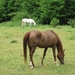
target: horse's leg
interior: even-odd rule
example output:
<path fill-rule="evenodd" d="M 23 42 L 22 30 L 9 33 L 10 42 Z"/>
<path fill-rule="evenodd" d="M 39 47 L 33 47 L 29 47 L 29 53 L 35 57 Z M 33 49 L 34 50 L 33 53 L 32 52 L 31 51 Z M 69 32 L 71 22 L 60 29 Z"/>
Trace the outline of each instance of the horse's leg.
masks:
<path fill-rule="evenodd" d="M 41 63 L 41 65 L 43 65 L 43 61 L 46 54 L 46 52 L 48 48 L 45 48 L 44 50 L 43 57 Z"/>
<path fill-rule="evenodd" d="M 54 61 L 57 66 L 58 64 L 56 60 L 56 51 L 55 50 L 56 46 L 55 45 L 52 49 L 53 51 Z"/>
<path fill-rule="evenodd" d="M 28 65 L 32 66 L 31 56 L 31 52 L 32 48 L 29 44 L 28 42 L 29 51 L 30 59 L 30 64 Z"/>
<path fill-rule="evenodd" d="M 26 22 L 24 22 L 24 26 L 26 27 Z"/>
<path fill-rule="evenodd" d="M 31 53 L 31 49 L 32 49 L 30 45 L 29 44 L 28 42 L 29 52 L 29 56 Z M 31 60 L 29 65 L 32 66 Z"/>
<path fill-rule="evenodd" d="M 35 47 L 32 47 L 31 51 L 30 52 L 30 65 L 32 69 L 34 67 L 33 56 L 33 55 L 35 51 Z"/>
<path fill-rule="evenodd" d="M 31 23 L 30 21 L 30 26 L 28 27 L 31 27 Z"/>
<path fill-rule="evenodd" d="M 22 20 L 22 26 L 24 29 L 24 22 Z"/>
<path fill-rule="evenodd" d="M 26 22 L 23 21 L 22 24 L 23 29 L 25 25 L 26 28 Z"/>

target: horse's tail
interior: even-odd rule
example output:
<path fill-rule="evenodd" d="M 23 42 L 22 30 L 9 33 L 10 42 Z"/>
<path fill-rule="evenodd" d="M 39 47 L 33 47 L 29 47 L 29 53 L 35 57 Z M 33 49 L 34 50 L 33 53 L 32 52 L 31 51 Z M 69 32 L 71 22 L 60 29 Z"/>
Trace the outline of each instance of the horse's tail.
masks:
<path fill-rule="evenodd" d="M 29 38 L 30 32 L 29 32 L 25 34 L 23 40 L 23 46 L 24 56 L 25 64 L 27 60 L 27 45 Z"/>

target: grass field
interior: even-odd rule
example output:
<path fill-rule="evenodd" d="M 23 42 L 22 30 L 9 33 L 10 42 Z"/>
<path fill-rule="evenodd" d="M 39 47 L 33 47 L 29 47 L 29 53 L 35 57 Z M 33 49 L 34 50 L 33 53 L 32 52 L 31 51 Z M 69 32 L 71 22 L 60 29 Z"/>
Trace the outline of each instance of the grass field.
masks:
<path fill-rule="evenodd" d="M 3 27 L 1 23 L 0 30 L 0 75 L 75 75 L 75 29 L 72 28 L 68 26 L 59 26 L 55 28 L 53 28 L 47 25 L 37 25 L 39 26 L 29 28 L 29 27 L 23 29 L 22 27 L 10 27 L 6 26 L 5 28 L 5 26 Z M 61 40 L 64 48 L 65 50 L 65 63 L 64 65 L 60 65 L 56 66 L 54 63 L 52 52 L 53 51 L 49 48 L 47 52 L 46 56 L 44 60 L 44 66 L 40 66 L 42 65 L 40 64 L 43 53 L 43 49 L 41 48 L 37 48 L 35 53 L 34 54 L 34 58 L 35 68 L 31 69 L 30 70 L 29 61 L 29 53 L 28 51 L 28 56 L 27 60 L 28 58 L 27 64 L 24 63 L 23 52 L 22 44 L 23 40 L 23 38 L 24 34 L 28 31 L 32 31 L 30 30 L 38 30 L 42 31 L 49 30 L 53 30 L 57 33 Z"/>

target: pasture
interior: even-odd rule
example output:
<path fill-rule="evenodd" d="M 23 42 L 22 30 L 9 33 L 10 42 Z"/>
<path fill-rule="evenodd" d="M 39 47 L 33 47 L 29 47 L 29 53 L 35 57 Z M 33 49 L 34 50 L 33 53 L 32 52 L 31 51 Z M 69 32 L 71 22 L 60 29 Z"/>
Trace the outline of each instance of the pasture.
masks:
<path fill-rule="evenodd" d="M 23 29 L 22 27 L 2 27 L 1 25 L 0 30 L 0 75 L 75 75 L 75 29 L 70 27 L 71 26 L 59 26 L 55 28 L 53 28 L 47 25 L 39 25 L 35 27 L 28 27 Z M 65 63 L 64 65 L 60 65 L 56 66 L 54 63 L 53 54 L 52 55 L 52 50 L 50 47 L 48 50 L 46 56 L 44 60 L 44 64 L 42 67 L 41 64 L 40 65 L 43 53 L 44 50 L 41 48 L 37 48 L 34 54 L 34 58 L 35 68 L 31 69 L 30 70 L 29 61 L 29 49 L 27 53 L 28 53 L 27 56 L 27 64 L 24 63 L 23 50 L 23 46 L 22 41 L 23 43 L 23 38 L 24 34 L 28 31 L 32 31 L 30 30 L 38 30 L 42 31 L 49 30 L 53 30 L 57 33 L 61 40 L 64 48 L 65 50 Z"/>

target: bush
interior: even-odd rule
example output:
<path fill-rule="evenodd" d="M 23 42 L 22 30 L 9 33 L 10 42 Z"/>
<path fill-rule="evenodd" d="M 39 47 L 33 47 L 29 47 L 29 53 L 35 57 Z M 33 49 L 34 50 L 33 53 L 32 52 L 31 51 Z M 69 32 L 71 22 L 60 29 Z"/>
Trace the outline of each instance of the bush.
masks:
<path fill-rule="evenodd" d="M 13 40 L 9 43 L 17 43 L 17 40 Z"/>
<path fill-rule="evenodd" d="M 30 15 L 26 12 L 16 12 L 14 17 L 12 19 L 13 21 L 20 20 L 24 18 L 28 18 Z"/>
<path fill-rule="evenodd" d="M 69 19 L 68 24 L 71 25 L 72 28 L 75 28 L 75 19 Z"/>
<path fill-rule="evenodd" d="M 51 26 L 56 27 L 58 24 L 59 26 L 59 19 L 55 18 L 53 18 L 50 23 Z"/>

